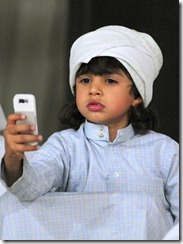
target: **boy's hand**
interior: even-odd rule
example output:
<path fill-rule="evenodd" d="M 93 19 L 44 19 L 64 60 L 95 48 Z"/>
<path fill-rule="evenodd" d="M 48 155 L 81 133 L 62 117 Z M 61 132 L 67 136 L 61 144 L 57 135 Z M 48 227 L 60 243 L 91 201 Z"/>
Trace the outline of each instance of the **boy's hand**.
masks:
<path fill-rule="evenodd" d="M 8 116 L 7 120 L 7 124 L 6 128 L 4 132 L 5 142 L 5 147 L 6 151 L 4 160 L 7 168 L 11 167 L 16 169 L 16 164 L 18 164 L 17 167 L 18 166 L 23 158 L 25 150 L 26 151 L 33 151 L 38 149 L 40 147 L 37 145 L 27 145 L 27 143 L 34 142 L 38 142 L 42 141 L 42 137 L 41 135 L 37 135 L 29 134 L 27 133 L 32 133 L 35 129 L 34 125 L 22 124 L 16 124 L 17 119 L 18 120 L 25 120 L 27 116 L 20 114 L 12 114 Z M 22 133 L 26 133 L 25 132 L 28 134 L 22 134 Z"/>

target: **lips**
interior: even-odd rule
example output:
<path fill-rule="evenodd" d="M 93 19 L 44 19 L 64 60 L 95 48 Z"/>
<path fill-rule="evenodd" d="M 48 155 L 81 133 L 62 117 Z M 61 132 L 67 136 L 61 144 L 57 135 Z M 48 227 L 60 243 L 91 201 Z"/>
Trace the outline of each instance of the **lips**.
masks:
<path fill-rule="evenodd" d="M 90 102 L 89 102 L 87 106 L 89 110 L 94 111 L 101 111 L 105 106 L 101 103 L 96 101 L 92 101 Z"/>

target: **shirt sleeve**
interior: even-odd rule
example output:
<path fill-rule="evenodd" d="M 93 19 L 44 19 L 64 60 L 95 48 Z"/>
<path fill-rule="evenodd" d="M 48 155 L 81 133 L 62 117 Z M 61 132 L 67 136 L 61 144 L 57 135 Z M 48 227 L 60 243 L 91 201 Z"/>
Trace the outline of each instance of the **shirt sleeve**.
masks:
<path fill-rule="evenodd" d="M 167 174 L 165 185 L 165 196 L 170 206 L 170 210 L 173 216 L 175 224 L 179 222 L 179 148 L 178 144 L 174 141 L 172 141 L 171 145 L 167 146 L 166 151 L 167 151 L 166 155 L 164 168 L 166 168 Z"/>
<path fill-rule="evenodd" d="M 63 146 L 56 135 L 50 137 L 48 141 L 35 153 L 32 159 L 28 160 L 26 156 L 24 156 L 23 163 L 23 174 L 12 186 L 8 188 L 9 191 L 17 196 L 21 200 L 25 200 L 32 201 L 50 191 L 55 191 L 59 190 L 63 191 L 67 183 L 69 168 L 68 160 Z M 5 185 L 6 180 L 4 175 L 3 164 L 2 165 L 1 174 L 1 178 L 3 179 Z"/>

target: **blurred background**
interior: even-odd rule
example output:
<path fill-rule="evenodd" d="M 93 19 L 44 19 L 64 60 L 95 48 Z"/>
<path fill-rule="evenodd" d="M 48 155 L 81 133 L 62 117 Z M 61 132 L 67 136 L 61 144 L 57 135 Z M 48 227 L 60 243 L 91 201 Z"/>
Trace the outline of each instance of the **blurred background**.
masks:
<path fill-rule="evenodd" d="M 71 45 L 80 35 L 106 25 L 123 25 L 130 28 L 149 33 L 158 43 L 163 53 L 164 59 L 164 65 L 159 75 L 154 84 L 154 96 L 150 106 L 158 112 L 160 118 L 161 124 L 160 132 L 170 136 L 177 141 L 179 141 L 179 9 L 179 1 L 175 0 L 98 0 L 0 0 L 0 102 L 6 116 L 13 112 L 12 100 L 16 93 L 30 93 L 35 95 L 37 104 L 37 110 L 39 133 L 43 135 L 45 141 L 51 134 L 64 128 L 60 123 L 58 118 L 61 107 L 70 101 L 71 95 L 68 81 L 69 77 L 69 54 Z"/>

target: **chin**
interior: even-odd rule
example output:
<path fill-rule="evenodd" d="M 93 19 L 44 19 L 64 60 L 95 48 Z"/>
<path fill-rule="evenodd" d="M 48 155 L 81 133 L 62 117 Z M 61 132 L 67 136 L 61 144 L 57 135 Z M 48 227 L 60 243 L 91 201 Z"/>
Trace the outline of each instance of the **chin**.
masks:
<path fill-rule="evenodd" d="M 89 119 L 88 117 L 87 121 L 91 123 L 97 124 L 108 125 L 108 123 L 106 121 L 98 119 Z"/>

